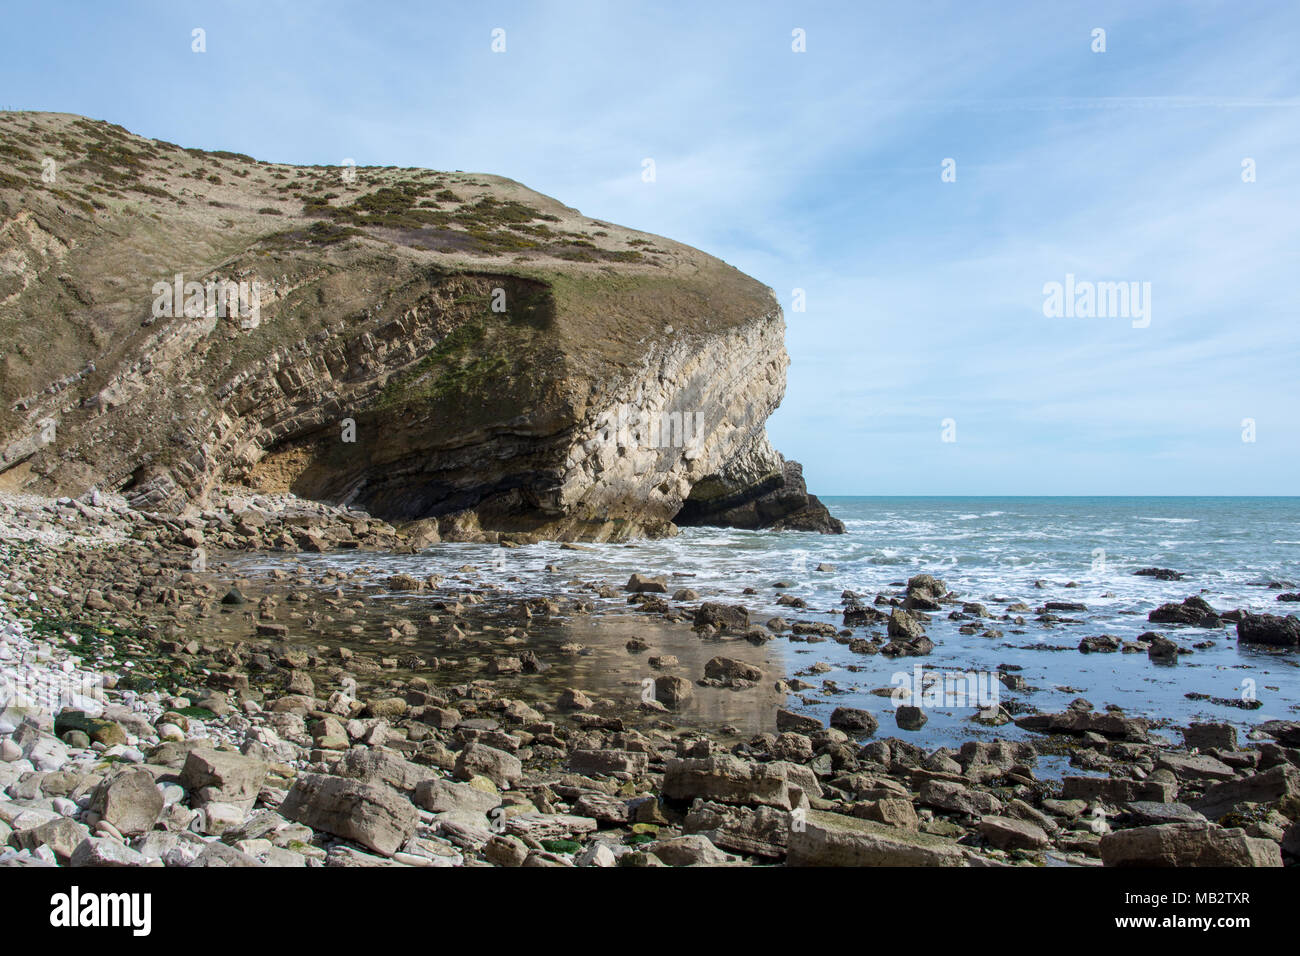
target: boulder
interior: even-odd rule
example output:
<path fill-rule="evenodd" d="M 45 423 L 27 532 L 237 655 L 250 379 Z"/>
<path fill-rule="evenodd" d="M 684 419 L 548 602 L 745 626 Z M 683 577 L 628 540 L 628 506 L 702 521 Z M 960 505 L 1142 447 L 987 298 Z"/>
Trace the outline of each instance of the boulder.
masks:
<path fill-rule="evenodd" d="M 1224 781 L 1208 788 L 1201 797 L 1190 801 L 1190 806 L 1212 820 L 1217 820 L 1242 803 L 1270 804 L 1289 796 L 1300 795 L 1300 771 L 1289 765 L 1279 765 L 1266 771 L 1243 778 Z"/>
<path fill-rule="evenodd" d="M 513 754 L 482 744 L 474 742 L 467 745 L 457 756 L 454 768 L 455 776 L 464 781 L 480 775 L 486 777 L 502 789 L 507 789 L 517 784 L 522 776 L 522 764 Z"/>
<path fill-rule="evenodd" d="M 150 864 L 149 860 L 142 854 L 114 840 L 90 837 L 82 841 L 73 852 L 69 860 L 69 867 L 93 867 L 100 868 L 145 866 Z"/>
<path fill-rule="evenodd" d="M 727 605 L 717 602 L 703 602 L 694 614 L 694 625 L 698 627 L 703 626 L 711 626 L 719 629 L 744 632 L 749 626 L 750 621 L 748 609 L 739 605 Z"/>
<path fill-rule="evenodd" d="M 842 706 L 836 708 L 831 715 L 829 721 L 830 726 L 849 733 L 868 736 L 876 733 L 878 726 L 878 721 L 871 713 L 862 709 Z"/>
<path fill-rule="evenodd" d="M 981 819 L 977 828 L 979 832 L 989 845 L 1005 850 L 1035 850 L 1044 848 L 1050 844 L 1050 839 L 1043 829 L 1029 821 L 998 815 L 988 815 Z"/>
<path fill-rule="evenodd" d="M 358 843 L 385 857 L 391 857 L 414 833 L 419 821 L 419 814 L 414 804 L 386 785 L 329 775 L 302 773 L 297 778 L 278 811 L 286 818 Z"/>
<path fill-rule="evenodd" d="M 1177 795 L 1176 785 L 1157 780 L 1140 780 L 1128 778 L 1107 777 L 1063 776 L 1061 800 L 1101 801 L 1114 805 L 1136 801 L 1164 803 L 1172 802 Z"/>
<path fill-rule="evenodd" d="M 666 763 L 662 795 L 669 800 L 693 800 L 697 798 L 725 803 L 758 806 L 765 805 L 789 811 L 806 803 L 806 797 L 800 784 L 791 779 L 788 769 L 791 765 L 780 762 L 764 764 L 744 760 L 729 753 L 700 758 L 671 758 Z"/>
<path fill-rule="evenodd" d="M 1193 723 L 1182 731 L 1185 745 L 1188 749 L 1234 751 L 1238 748 L 1238 736 L 1236 727 L 1227 723 Z"/>
<path fill-rule="evenodd" d="M 625 585 L 624 590 L 635 593 L 666 593 L 668 589 L 666 576 L 650 576 L 634 573 Z"/>
<path fill-rule="evenodd" d="M 718 681 L 724 684 L 752 684 L 762 680 L 763 674 L 761 669 L 749 663 L 732 658 L 718 656 L 710 659 L 705 665 L 704 676 L 706 680 Z"/>
<path fill-rule="evenodd" d="M 899 705 L 895 711 L 896 726 L 900 729 L 908 731 L 919 731 L 928 721 L 928 717 L 920 707 L 913 705 Z"/>
<path fill-rule="evenodd" d="M 942 837 L 888 826 L 872 821 L 827 812 L 808 810 L 791 827 L 787 860 L 788 866 L 840 866 L 863 867 L 926 866 L 960 866 L 967 860 L 965 851 L 953 841 Z"/>
<path fill-rule="evenodd" d="M 732 864 L 739 862 L 738 857 L 725 853 L 712 843 L 705 835 L 697 833 L 674 838 L 657 843 L 649 850 L 668 866 L 716 866 Z"/>
<path fill-rule="evenodd" d="M 42 845 L 47 845 L 59 861 L 66 864 L 76 849 L 82 842 L 90 837 L 90 831 L 88 827 L 67 817 L 62 817 L 28 829 L 15 831 L 10 837 L 10 844 L 21 850 L 33 850 Z"/>
<path fill-rule="evenodd" d="M 1098 847 L 1104 866 L 1177 867 L 1204 866 L 1212 867 L 1249 866 L 1281 867 L 1282 863 L 1279 845 L 1271 840 L 1248 837 L 1243 829 L 1227 829 L 1211 823 L 1173 823 L 1114 831 L 1102 836 Z"/>
<path fill-rule="evenodd" d="M 998 799 L 990 794 L 969 788 L 957 782 L 939 779 L 930 779 L 923 784 L 918 795 L 918 803 L 950 812 L 976 817 L 1001 813 L 1002 805 Z"/>
<path fill-rule="evenodd" d="M 1276 615 L 1244 612 L 1237 623 L 1238 640 L 1244 643 L 1283 647 L 1300 647 L 1300 618 L 1293 614 L 1284 617 Z"/>
<path fill-rule="evenodd" d="M 576 749 L 569 754 L 569 768 L 576 773 L 585 774 L 602 774 L 625 773 L 637 775 L 645 773 L 648 768 L 648 755 L 644 753 L 622 750 L 609 749 L 605 750 L 587 749 Z"/>
<path fill-rule="evenodd" d="M 679 676 L 666 675 L 655 678 L 654 682 L 655 696 L 656 700 L 669 710 L 680 710 L 693 696 L 693 690 L 689 681 Z"/>
<path fill-rule="evenodd" d="M 415 789 L 413 800 L 417 806 L 434 813 L 461 812 L 488 814 L 502 804 L 499 793 L 490 792 L 467 783 L 460 783 L 440 778 L 432 778 L 419 783 Z"/>
<path fill-rule="evenodd" d="M 718 847 L 740 853 L 768 858 L 778 858 L 785 855 L 789 836 L 791 815 L 786 811 L 769 806 L 750 807 L 729 805 L 701 799 L 694 802 L 684 818 L 683 827 L 686 833 L 698 833 L 706 836 Z"/>
<path fill-rule="evenodd" d="M 409 793 L 415 790 L 419 784 L 434 777 L 435 773 L 431 768 L 410 762 L 397 754 L 382 748 L 352 747 L 330 769 L 334 775 L 384 784 L 396 790 Z"/>
<path fill-rule="evenodd" d="M 146 833 L 153 828 L 164 808 L 164 797 L 155 782 L 153 775 L 144 769 L 131 769 L 116 774 L 102 781 L 93 793 L 90 807 L 124 836 L 136 836 Z"/>
<path fill-rule="evenodd" d="M 1085 653 L 1107 653 L 1116 652 L 1120 649 L 1121 643 L 1119 639 L 1111 635 L 1102 635 L 1086 637 L 1081 640 L 1078 649 Z"/>
<path fill-rule="evenodd" d="M 1152 623 L 1164 623 L 1206 628 L 1217 628 L 1223 625 L 1221 617 L 1205 600 L 1197 596 L 1190 596 L 1181 603 L 1166 603 L 1149 613 L 1148 620 Z"/>
<path fill-rule="evenodd" d="M 814 716 L 802 714 L 783 708 L 778 708 L 776 716 L 776 725 L 778 730 L 783 732 L 814 733 L 824 729 L 822 722 Z"/>
<path fill-rule="evenodd" d="M 209 802 L 229 803 L 250 810 L 256 800 L 269 769 L 264 761 L 237 753 L 203 749 L 189 750 L 180 775 L 181 784 L 193 793 L 193 801 L 199 805 Z"/>

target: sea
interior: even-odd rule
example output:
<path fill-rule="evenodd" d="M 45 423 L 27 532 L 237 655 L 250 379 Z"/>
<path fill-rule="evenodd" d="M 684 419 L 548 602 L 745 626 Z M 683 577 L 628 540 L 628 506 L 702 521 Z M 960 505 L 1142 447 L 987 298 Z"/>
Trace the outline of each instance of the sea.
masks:
<path fill-rule="evenodd" d="M 898 730 L 894 709 L 939 676 L 955 687 L 976 675 L 1009 713 L 1056 712 L 1082 697 L 1097 710 L 1110 708 L 1155 721 L 1157 732 L 1181 743 L 1178 728 L 1193 722 L 1229 722 L 1243 735 L 1267 719 L 1300 719 L 1300 652 L 1241 645 L 1234 625 L 1209 630 L 1150 624 L 1149 611 L 1197 594 L 1217 609 L 1288 614 L 1300 608 L 1277 597 L 1300 590 L 1300 497 L 898 497 L 847 496 L 822 498 L 847 529 L 843 535 L 689 527 L 673 538 L 567 548 L 552 542 L 507 549 L 483 544 L 442 543 L 416 555 L 341 552 L 255 559 L 263 568 L 285 563 L 313 568 L 366 569 L 377 582 L 399 571 L 421 576 L 473 567 L 475 581 L 507 598 L 541 595 L 574 597 L 579 582 L 621 586 L 632 573 L 669 576 L 669 592 L 688 587 L 702 600 L 744 605 L 758 624 L 773 617 L 841 625 L 845 591 L 870 605 L 878 594 L 900 597 L 907 578 L 924 572 L 939 578 L 964 601 L 982 603 L 999 618 L 1014 601 L 1030 606 L 1020 625 L 1007 620 L 949 620 L 950 606 L 931 614 L 925 630 L 936 646 L 928 656 L 895 658 L 857 652 L 845 643 L 780 635 L 762 648 L 768 675 L 802 681 L 783 706 L 827 720 L 835 707 L 867 708 L 881 721 L 879 735 L 905 736 L 931 748 L 979 738 L 1024 736 L 1014 725 L 988 726 L 973 719 L 987 701 L 931 693 L 922 730 Z M 566 678 L 607 696 L 635 694 L 646 666 L 622 647 L 639 625 L 624 596 L 601 598 L 580 592 L 610 614 L 626 616 L 627 626 L 604 629 L 585 620 L 562 621 L 558 641 L 579 637 L 594 663 L 567 671 Z M 1188 650 L 1173 665 L 1154 662 L 1144 653 L 1082 653 L 1080 639 L 1105 633 L 1129 642 L 1154 629 Z M 726 690 L 726 705 L 716 714 L 743 729 L 771 729 L 775 708 L 770 695 Z M 1080 603 L 1087 610 L 1055 613 L 1062 621 L 1038 621 L 1038 611 L 1048 600 Z M 735 640 L 691 651 L 692 659 L 729 654 Z M 1151 567 L 1176 570 L 1183 580 L 1165 580 L 1133 573 Z M 379 593 L 372 600 L 393 599 L 409 610 L 411 595 Z M 673 646 L 702 643 L 683 626 Z M 801 598 L 807 607 L 797 609 L 777 603 L 783 594 Z M 857 637 L 884 633 L 883 625 L 851 628 Z M 971 622 L 980 626 L 972 635 L 958 630 Z M 997 678 L 1015 674 L 1015 690 Z"/>

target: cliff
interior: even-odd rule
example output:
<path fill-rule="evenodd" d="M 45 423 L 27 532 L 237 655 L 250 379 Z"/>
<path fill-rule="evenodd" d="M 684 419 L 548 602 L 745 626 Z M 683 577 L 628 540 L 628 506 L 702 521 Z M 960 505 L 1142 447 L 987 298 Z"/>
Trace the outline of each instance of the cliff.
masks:
<path fill-rule="evenodd" d="M 78 495 L 90 488 L 123 492 L 136 507 L 167 513 L 203 507 L 220 488 L 242 487 L 355 505 L 389 521 L 428 519 L 429 536 L 473 537 L 489 531 L 600 541 L 673 533 L 675 521 L 842 531 L 767 440 L 764 423 L 783 398 L 787 361 L 782 313 L 770 289 L 711 256 L 667 239 L 595 220 L 510 180 L 488 175 L 383 167 L 297 167 L 144 139 L 112 125 L 64 114 L 0 112 L 0 490 Z"/>

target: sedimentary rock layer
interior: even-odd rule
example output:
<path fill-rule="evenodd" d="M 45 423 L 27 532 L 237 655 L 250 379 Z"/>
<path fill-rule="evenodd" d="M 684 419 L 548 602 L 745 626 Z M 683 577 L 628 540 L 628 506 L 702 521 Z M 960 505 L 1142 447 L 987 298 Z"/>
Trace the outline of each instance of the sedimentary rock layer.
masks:
<path fill-rule="evenodd" d="M 592 541 L 671 533 L 680 512 L 684 521 L 842 531 L 766 438 L 765 421 L 783 399 L 786 366 L 783 316 L 771 290 L 713 257 L 675 242 L 600 222 L 502 177 L 412 169 L 295 167 L 171 146 L 105 124 L 62 114 L 2 113 L 7 171 L 0 179 L 0 327 L 5 345 L 0 383 L 0 488 L 46 494 L 123 491 L 136 506 L 170 512 L 205 506 L 214 490 L 232 485 L 357 505 L 389 521 L 437 518 L 432 535 L 472 537 L 486 530 Z M 57 158 L 53 182 L 41 178 L 49 156 Z"/>

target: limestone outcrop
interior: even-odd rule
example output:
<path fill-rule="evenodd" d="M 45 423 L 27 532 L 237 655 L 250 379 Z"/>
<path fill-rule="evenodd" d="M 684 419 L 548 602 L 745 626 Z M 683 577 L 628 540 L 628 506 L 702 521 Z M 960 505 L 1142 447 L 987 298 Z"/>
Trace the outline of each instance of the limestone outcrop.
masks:
<path fill-rule="evenodd" d="M 111 125 L 62 114 L 0 113 L 7 171 L 0 178 L 0 489 L 77 496 L 92 488 L 123 493 L 135 507 L 174 514 L 206 506 L 215 492 L 243 488 L 350 504 L 390 522 L 431 519 L 428 535 L 464 539 L 507 532 L 556 539 L 609 540 L 673 533 L 678 523 L 825 531 L 844 530 L 804 485 L 801 469 L 771 448 L 764 423 L 783 399 L 787 364 L 782 312 L 770 289 L 711 256 L 667 239 L 600 222 L 502 177 L 412 169 L 293 167 L 146 140 Z M 43 156 L 57 159 L 54 183 L 42 180 Z"/>

